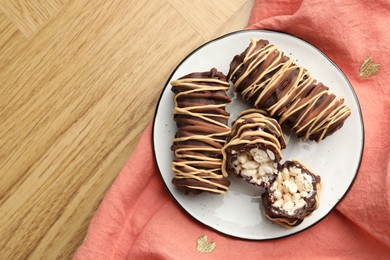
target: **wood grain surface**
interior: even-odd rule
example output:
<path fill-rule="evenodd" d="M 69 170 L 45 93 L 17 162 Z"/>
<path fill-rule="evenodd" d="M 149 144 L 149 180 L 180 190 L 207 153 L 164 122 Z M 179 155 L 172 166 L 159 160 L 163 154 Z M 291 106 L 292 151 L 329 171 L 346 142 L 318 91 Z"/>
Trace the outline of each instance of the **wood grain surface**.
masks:
<path fill-rule="evenodd" d="M 0 224 L 0 259 L 70 259 L 85 237 L 89 222 L 107 190 L 131 154 L 140 135 L 152 118 L 158 97 L 168 77 L 179 62 L 196 47 L 217 36 L 244 28 L 248 22 L 252 1 L 245 0 L 219 1 L 195 0 L 105 1 L 83 0 L 0 0 Z"/>

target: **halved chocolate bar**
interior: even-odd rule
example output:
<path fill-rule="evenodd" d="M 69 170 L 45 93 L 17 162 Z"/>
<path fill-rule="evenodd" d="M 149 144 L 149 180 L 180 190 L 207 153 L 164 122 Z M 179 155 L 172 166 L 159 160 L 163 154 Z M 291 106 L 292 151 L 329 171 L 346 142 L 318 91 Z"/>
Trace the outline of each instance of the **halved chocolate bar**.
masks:
<path fill-rule="evenodd" d="M 319 206 L 319 194 L 322 187 L 321 178 L 313 173 L 301 163 L 296 160 L 291 161 L 286 161 L 281 167 L 278 175 L 266 189 L 262 196 L 262 200 L 264 208 L 264 214 L 271 220 L 285 227 L 290 228 L 299 225 L 302 221 L 313 213 Z"/>
<path fill-rule="evenodd" d="M 184 188 L 185 192 L 198 193 L 205 191 L 216 193 L 225 193 L 228 189 L 230 183 L 226 175 L 221 172 L 222 155 L 221 150 L 230 132 L 228 125 L 229 113 L 224 109 L 231 99 L 226 95 L 229 85 L 224 74 L 214 68 L 206 72 L 198 72 L 187 75 L 175 81 L 171 82 L 172 90 L 175 95 L 174 100 L 175 106 L 173 111 L 175 120 L 177 125 L 177 131 L 171 148 L 175 155 L 172 165 L 174 176 L 172 183 L 177 186 Z"/>
<path fill-rule="evenodd" d="M 282 125 L 292 128 L 296 133 L 299 138 L 314 140 L 318 142 L 331 134 L 341 127 L 350 114 L 350 108 L 345 105 L 343 98 L 338 98 L 333 94 L 329 92 L 327 87 L 313 79 L 305 68 L 296 64 L 275 46 L 266 40 L 252 39 L 249 46 L 243 53 L 235 56 L 230 65 L 230 70 L 228 74 L 228 80 L 234 82 L 234 89 L 241 94 L 242 98 L 249 103 L 253 104 L 255 108 L 264 109 Z"/>
<path fill-rule="evenodd" d="M 232 125 L 232 132 L 228 141 L 222 150 L 223 155 L 222 172 L 226 175 L 235 175 L 243 178 L 250 183 L 260 186 L 268 186 L 270 182 L 274 179 L 278 172 L 279 162 L 282 158 L 281 149 L 284 149 L 286 145 L 281 129 L 277 121 L 267 116 L 265 111 L 255 109 L 251 109 L 242 112 Z"/>

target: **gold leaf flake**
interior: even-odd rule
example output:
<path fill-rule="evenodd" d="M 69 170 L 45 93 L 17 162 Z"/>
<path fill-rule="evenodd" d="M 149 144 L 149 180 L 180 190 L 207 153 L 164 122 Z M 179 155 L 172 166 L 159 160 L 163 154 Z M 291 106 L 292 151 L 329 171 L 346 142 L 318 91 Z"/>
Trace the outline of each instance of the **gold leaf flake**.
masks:
<path fill-rule="evenodd" d="M 214 249 L 216 244 L 214 243 L 216 242 L 208 242 L 207 239 L 208 241 L 207 235 L 203 235 L 199 237 L 197 241 L 197 250 L 198 252 L 207 253 L 211 253 Z"/>
<path fill-rule="evenodd" d="M 380 64 L 373 64 L 372 61 L 372 57 L 367 57 L 363 62 L 360 67 L 360 76 L 361 78 L 365 78 L 373 76 L 377 74 L 380 68 Z"/>

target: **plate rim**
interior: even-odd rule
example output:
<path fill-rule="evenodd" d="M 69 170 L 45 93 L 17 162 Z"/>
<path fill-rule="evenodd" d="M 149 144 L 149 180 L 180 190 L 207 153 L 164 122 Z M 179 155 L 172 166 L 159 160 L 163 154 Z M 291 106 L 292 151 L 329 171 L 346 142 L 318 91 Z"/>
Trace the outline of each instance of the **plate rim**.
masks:
<path fill-rule="evenodd" d="M 319 48 L 307 41 L 297 36 L 285 32 L 274 30 L 252 29 L 244 29 L 231 32 L 212 39 L 202 44 L 187 54 L 175 67 L 165 83 L 163 88 L 160 93 L 159 98 L 154 111 L 152 126 L 152 147 L 154 163 L 159 173 L 161 179 L 166 189 L 177 205 L 188 215 L 199 223 L 214 231 L 222 235 L 247 241 L 267 241 L 279 239 L 299 234 L 313 227 L 324 220 L 339 204 L 347 195 L 355 182 L 357 176 L 361 165 L 365 144 L 365 132 L 363 116 L 359 100 L 351 83 L 343 71 L 323 52 Z M 231 36 L 236 34 L 249 33 L 251 32 L 272 33 L 281 34 L 301 40 L 312 47 L 329 61 L 341 74 L 347 83 L 347 84 L 350 89 L 357 106 L 358 114 L 361 124 L 362 138 L 362 144 L 358 164 L 352 180 L 347 189 L 340 198 L 326 214 L 310 225 L 296 232 L 271 238 L 250 238 L 232 234 L 229 234 L 215 228 L 203 222 L 186 210 L 183 206 L 172 193 L 166 183 L 162 174 L 157 160 L 155 142 L 154 138 L 156 125 L 156 117 L 162 97 L 173 76 L 184 62 L 201 49 L 214 42 Z"/>

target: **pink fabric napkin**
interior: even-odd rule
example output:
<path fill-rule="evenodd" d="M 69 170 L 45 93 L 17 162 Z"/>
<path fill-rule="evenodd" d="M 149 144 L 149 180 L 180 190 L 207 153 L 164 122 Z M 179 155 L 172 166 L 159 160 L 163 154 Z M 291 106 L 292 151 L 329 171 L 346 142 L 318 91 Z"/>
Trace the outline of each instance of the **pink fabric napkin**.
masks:
<path fill-rule="evenodd" d="M 365 146 L 361 166 L 355 182 L 347 195 L 337 207 L 322 221 L 310 229 L 290 237 L 269 241 L 247 241 L 225 236 L 204 226 L 190 217 L 175 203 L 166 189 L 154 163 L 151 140 L 151 124 L 147 127 L 134 153 L 113 184 L 91 222 L 86 239 L 75 254 L 75 259 L 248 259 L 271 258 L 326 258 L 330 257 L 356 259 L 367 258 L 384 259 L 390 256 L 390 176 L 389 172 L 390 152 L 390 86 L 390 74 L 386 71 L 390 70 L 390 35 L 387 31 L 390 27 L 390 4 L 389 0 L 375 1 L 350 0 L 306 1 L 259 0 L 254 3 L 249 25 L 250 29 L 265 29 L 281 31 L 297 36 L 315 45 L 331 58 L 344 72 L 352 84 L 360 102 L 365 126 Z M 359 66 L 368 56 L 372 56 L 373 62 L 382 65 L 378 74 L 368 78 L 359 78 Z M 205 235 L 217 245 L 212 253 L 201 253 L 196 250 L 196 242 L 199 236 Z"/>

